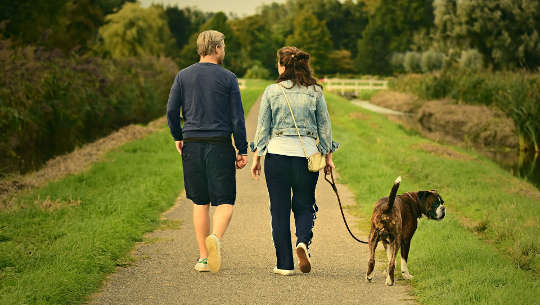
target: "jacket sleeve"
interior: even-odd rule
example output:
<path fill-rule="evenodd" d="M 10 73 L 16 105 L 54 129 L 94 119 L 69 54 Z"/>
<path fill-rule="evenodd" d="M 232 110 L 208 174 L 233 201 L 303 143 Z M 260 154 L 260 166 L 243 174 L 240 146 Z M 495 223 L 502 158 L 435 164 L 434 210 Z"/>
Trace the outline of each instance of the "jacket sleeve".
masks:
<path fill-rule="evenodd" d="M 336 151 L 339 147 L 339 143 L 332 141 L 332 130 L 331 123 L 325 99 L 322 91 L 320 95 L 317 99 L 316 108 L 317 127 L 319 142 L 317 145 L 317 147 L 320 152 L 325 155 L 331 152 Z"/>
<path fill-rule="evenodd" d="M 180 109 L 183 104 L 183 97 L 181 85 L 179 79 L 179 74 L 177 74 L 173 82 L 170 92 L 168 100 L 167 109 L 167 115 L 168 123 L 170 130 L 171 134 L 175 141 L 183 140 L 182 129 L 181 124 L 180 113 Z"/>
<path fill-rule="evenodd" d="M 230 98 L 231 107 L 232 123 L 233 134 L 235 145 L 237 149 L 239 154 L 247 155 L 247 151 L 248 145 L 246 137 L 246 129 L 245 122 L 244 113 L 238 81 L 236 77 L 233 77 L 231 93 Z"/>
<path fill-rule="evenodd" d="M 268 143 L 271 137 L 272 113 L 268 96 L 268 87 L 267 87 L 261 99 L 261 103 L 258 115 L 258 122 L 254 141 L 250 145 L 251 151 L 257 150 L 258 155 L 262 156 L 266 154 L 267 148 Z"/>

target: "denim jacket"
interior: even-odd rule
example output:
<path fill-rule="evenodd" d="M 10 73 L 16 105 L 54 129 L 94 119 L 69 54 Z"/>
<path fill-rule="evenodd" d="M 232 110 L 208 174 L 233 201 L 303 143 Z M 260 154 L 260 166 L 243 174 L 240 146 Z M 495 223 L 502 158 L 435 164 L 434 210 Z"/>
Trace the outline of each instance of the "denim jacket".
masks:
<path fill-rule="evenodd" d="M 277 136 L 297 136 L 297 132 L 286 99 L 280 87 L 282 85 L 290 101 L 291 105 L 301 136 L 314 138 L 319 140 L 317 147 L 322 154 L 326 154 L 336 151 L 340 144 L 332 141 L 332 132 L 330 119 L 322 89 L 317 86 L 296 86 L 290 89 L 292 81 L 285 81 L 278 84 L 269 85 L 266 89 L 262 97 L 258 118 L 258 123 L 254 141 L 249 144 L 252 151 L 257 150 L 260 156 L 265 155 L 267 150 L 267 146 L 271 138 Z"/>

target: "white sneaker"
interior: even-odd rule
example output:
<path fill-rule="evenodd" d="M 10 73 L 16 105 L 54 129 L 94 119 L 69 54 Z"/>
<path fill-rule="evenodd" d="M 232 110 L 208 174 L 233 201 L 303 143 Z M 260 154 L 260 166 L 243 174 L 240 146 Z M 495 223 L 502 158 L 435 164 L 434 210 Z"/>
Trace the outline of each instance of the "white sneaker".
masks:
<path fill-rule="evenodd" d="M 221 247 L 219 239 L 215 234 L 211 234 L 206 238 L 205 242 L 208 252 L 208 266 L 210 271 L 215 273 L 219 271 L 221 266 Z"/>
<path fill-rule="evenodd" d="M 274 273 L 286 276 L 290 276 L 294 274 L 294 270 L 292 270 L 278 269 L 276 266 L 273 271 Z"/>
<path fill-rule="evenodd" d="M 197 271 L 202 272 L 206 272 L 210 271 L 209 267 L 208 266 L 208 262 L 207 264 L 208 259 L 206 258 L 202 258 L 204 259 L 199 259 L 197 263 L 194 268 Z"/>
<path fill-rule="evenodd" d="M 296 251 L 298 258 L 299 263 L 298 264 L 300 270 L 304 273 L 309 273 L 311 269 L 310 253 L 305 243 L 299 243 L 296 248 Z"/>

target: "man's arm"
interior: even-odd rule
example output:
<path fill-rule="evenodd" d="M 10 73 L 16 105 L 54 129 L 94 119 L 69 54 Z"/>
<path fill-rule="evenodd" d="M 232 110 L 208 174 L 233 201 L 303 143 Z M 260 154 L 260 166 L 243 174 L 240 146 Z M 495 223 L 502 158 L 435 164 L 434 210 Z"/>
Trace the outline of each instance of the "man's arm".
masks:
<path fill-rule="evenodd" d="M 168 123 L 170 130 L 171 134 L 175 141 L 181 141 L 183 140 L 181 124 L 180 115 L 180 109 L 183 105 L 183 98 L 180 81 L 179 80 L 179 73 L 175 78 L 172 86 L 170 92 L 167 107 L 167 115 Z"/>
<path fill-rule="evenodd" d="M 235 145 L 238 151 L 238 154 L 246 156 L 247 154 L 247 149 L 248 145 L 246 137 L 246 129 L 245 125 L 244 112 L 242 104 L 240 91 L 238 81 L 234 76 L 232 83 L 230 98 L 232 121 L 233 134 Z"/>

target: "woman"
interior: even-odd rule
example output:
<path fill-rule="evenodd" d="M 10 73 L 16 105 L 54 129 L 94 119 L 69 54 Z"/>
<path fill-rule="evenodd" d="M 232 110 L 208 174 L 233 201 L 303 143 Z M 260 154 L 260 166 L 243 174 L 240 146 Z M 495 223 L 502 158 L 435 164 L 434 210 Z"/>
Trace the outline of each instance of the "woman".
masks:
<path fill-rule="evenodd" d="M 277 265 L 274 269 L 274 273 L 285 275 L 294 274 L 290 226 L 290 210 L 294 212 L 297 239 L 296 246 L 299 269 L 306 274 L 311 271 L 311 263 L 309 249 L 313 235 L 312 231 L 318 208 L 315 201 L 315 190 L 319 173 L 308 171 L 306 156 L 319 152 L 326 156 L 325 172 L 333 168 L 332 153 L 339 145 L 332 141 L 331 123 L 321 86 L 312 75 L 309 63 L 309 54 L 294 47 L 284 47 L 277 51 L 279 76 L 276 83 L 267 87 L 262 97 L 255 140 L 251 145 L 251 150 L 256 152 L 251 169 L 253 177 L 257 179 L 261 171 L 261 156 L 265 155 L 264 171 L 270 199 L 272 234 L 276 251 Z"/>

